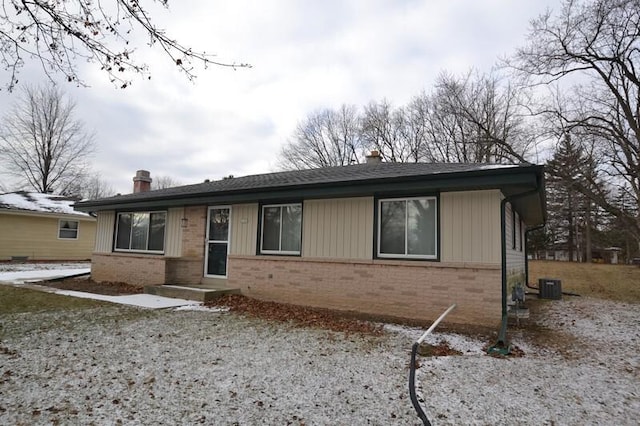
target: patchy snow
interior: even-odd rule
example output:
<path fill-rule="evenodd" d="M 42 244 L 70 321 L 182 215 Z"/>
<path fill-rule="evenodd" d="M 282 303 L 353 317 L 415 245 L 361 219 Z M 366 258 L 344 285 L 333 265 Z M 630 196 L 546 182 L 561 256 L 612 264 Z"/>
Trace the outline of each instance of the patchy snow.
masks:
<path fill-rule="evenodd" d="M 519 165 L 515 164 L 485 164 L 487 165 L 482 165 L 478 167 L 481 169 L 491 169 L 510 168 L 519 167 Z"/>
<path fill-rule="evenodd" d="M 180 306 L 175 308 L 176 311 L 194 311 L 215 312 L 219 313 L 222 312 L 229 312 L 229 308 L 227 307 L 206 306 L 202 304 L 193 304 L 189 305 Z"/>
<path fill-rule="evenodd" d="M 155 309 L 159 309 L 186 306 L 194 306 L 201 305 L 201 302 L 190 300 L 171 298 L 147 294 L 139 294 L 115 296 L 102 295 L 76 291 L 66 290 L 55 290 L 54 293 L 61 295 L 97 300 L 126 305 Z"/>
<path fill-rule="evenodd" d="M 63 196 L 50 194 L 34 193 L 21 191 L 19 192 L 0 194 L 0 208 L 52 213 L 59 213 L 80 216 L 90 217 L 89 213 L 80 212 L 73 209 L 73 204 L 79 200 Z"/>
<path fill-rule="evenodd" d="M 448 343 L 449 347 L 458 351 L 465 355 L 479 355 L 484 354 L 483 347 L 487 342 L 471 338 L 463 335 L 450 333 L 442 333 L 437 332 L 429 334 L 423 342 L 430 345 L 436 345 L 442 342 Z M 426 330 L 418 328 L 402 326 L 394 324 L 385 324 L 384 329 L 389 332 L 398 333 L 407 336 L 413 342 L 417 341 Z"/>
<path fill-rule="evenodd" d="M 53 263 L 35 262 L 16 263 L 12 262 L 8 262 L 6 263 L 0 263 L 0 274 L 6 272 L 29 271 L 55 270 L 66 269 L 85 269 L 91 266 L 90 262 L 57 262 Z"/>
<path fill-rule="evenodd" d="M 36 282 L 49 279 L 53 279 L 67 277 L 82 274 L 86 274 L 90 273 L 90 268 L 83 268 L 79 269 L 62 269 L 40 270 L 26 270 L 11 272 L 0 272 L 0 283 L 5 282 L 15 284 L 20 284 Z"/>
<path fill-rule="evenodd" d="M 424 330 L 385 324 L 384 336 L 348 334 L 292 326 L 194 306 L 168 310 L 145 310 L 116 305 L 59 312 L 31 312 L 27 314 L 0 314 L 0 424 L 306 424 L 415 424 L 420 424 L 408 396 L 407 382 L 410 347 Z M 546 314 L 536 322 L 572 344 L 568 353 L 561 353 L 555 346 L 541 347 L 532 342 L 525 331 L 511 333 L 514 345 L 526 349 L 524 358 L 492 358 L 480 350 L 486 341 L 450 333 L 435 333 L 429 337 L 434 344 L 444 339 L 464 356 L 420 357 L 421 366 L 417 371 L 417 386 L 428 416 L 434 426 L 463 424 L 580 425 L 612 424 L 635 425 L 640 417 L 640 311 L 637 305 L 583 298 L 545 303 Z"/>

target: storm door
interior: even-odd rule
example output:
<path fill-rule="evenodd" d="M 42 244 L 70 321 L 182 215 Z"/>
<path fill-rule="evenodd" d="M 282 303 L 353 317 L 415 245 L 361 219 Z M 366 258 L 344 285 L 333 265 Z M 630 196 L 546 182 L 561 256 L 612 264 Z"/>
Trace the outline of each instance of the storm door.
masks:
<path fill-rule="evenodd" d="M 231 207 L 210 207 L 208 213 L 207 240 L 205 268 L 205 275 L 216 277 L 227 277 L 227 259 L 229 247 L 230 225 L 230 221 Z"/>

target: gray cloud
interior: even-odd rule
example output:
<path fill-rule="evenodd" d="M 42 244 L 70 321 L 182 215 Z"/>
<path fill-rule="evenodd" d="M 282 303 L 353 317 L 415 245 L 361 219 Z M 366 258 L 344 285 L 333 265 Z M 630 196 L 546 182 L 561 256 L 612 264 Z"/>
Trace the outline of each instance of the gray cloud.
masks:
<path fill-rule="evenodd" d="M 185 183 L 198 182 L 206 178 L 217 179 L 230 174 L 239 175 L 266 172 L 273 169 L 281 146 L 291 135 L 297 122 L 315 109 L 338 106 L 343 103 L 360 105 L 385 97 L 395 104 L 401 104 L 424 89 L 428 90 L 437 74 L 444 69 L 460 73 L 474 66 L 480 69 L 489 69 L 500 55 L 507 54 L 523 42 L 530 20 L 550 6 L 557 7 L 558 0 L 529 1 L 485 0 L 475 2 L 455 0 L 445 2 L 411 0 L 402 2 L 377 0 L 309 2 L 290 0 L 265 2 L 233 1 L 171 2 L 171 12 L 158 15 L 158 25 L 185 43 L 214 52 L 223 60 L 250 61 L 255 68 L 234 71 L 220 68 L 199 71 L 196 84 L 189 83 L 158 51 L 138 51 L 153 68 L 152 80 L 133 79 L 133 86 L 125 90 L 115 89 L 99 71 L 89 66 L 83 66 L 89 89 L 63 86 L 78 103 L 78 116 L 95 131 L 98 148 L 94 163 L 96 171 L 120 192 L 129 192 L 135 169 L 146 168 L 154 175 L 169 175 Z M 41 71 L 30 65 L 20 80 L 31 83 L 46 82 Z M 6 109 L 14 97 L 0 91 L 0 110 Z"/>

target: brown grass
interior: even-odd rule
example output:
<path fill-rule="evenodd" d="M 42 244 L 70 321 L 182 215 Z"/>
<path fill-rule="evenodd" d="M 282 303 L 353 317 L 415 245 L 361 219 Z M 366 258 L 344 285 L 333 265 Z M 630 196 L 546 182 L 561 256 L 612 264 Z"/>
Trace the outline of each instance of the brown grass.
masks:
<path fill-rule="evenodd" d="M 543 261 L 538 260 L 529 262 L 529 282 L 537 287 L 539 278 L 552 278 L 562 280 L 562 291 L 573 292 L 585 296 L 634 303 L 640 303 L 640 267 L 625 265 L 590 264 L 556 261 Z"/>
<path fill-rule="evenodd" d="M 72 309 L 84 309 L 99 306 L 103 306 L 105 302 L 58 295 L 45 292 L 22 288 L 0 285 L 0 318 L 5 314 L 48 311 L 66 311 Z"/>

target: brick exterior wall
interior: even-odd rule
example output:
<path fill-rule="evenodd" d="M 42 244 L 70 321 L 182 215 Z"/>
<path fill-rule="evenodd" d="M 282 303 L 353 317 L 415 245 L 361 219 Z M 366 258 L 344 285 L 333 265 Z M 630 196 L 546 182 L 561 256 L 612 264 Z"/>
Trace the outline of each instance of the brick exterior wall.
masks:
<path fill-rule="evenodd" d="M 260 299 L 349 311 L 354 311 L 374 315 L 413 319 L 426 322 L 435 320 L 453 302 L 459 306 L 447 318 L 448 322 L 494 326 L 499 323 L 501 316 L 501 286 L 499 265 L 451 265 L 424 262 L 364 261 L 353 261 L 272 257 L 229 256 L 229 287 L 240 288 L 243 294 Z"/>
<path fill-rule="evenodd" d="M 183 285 L 197 285 L 202 283 L 204 271 L 203 268 L 203 258 L 166 258 L 166 273 L 165 284 Z"/>
<path fill-rule="evenodd" d="M 92 257 L 91 276 L 94 281 L 102 282 L 100 281 L 123 282 L 138 286 L 164 284 L 166 273 L 165 258 L 161 256 L 131 254 L 129 253 L 120 253 L 100 254 L 94 253 Z"/>
<path fill-rule="evenodd" d="M 207 215 L 208 211 L 206 206 L 195 206 L 191 207 L 185 207 L 184 215 L 188 220 L 187 227 L 182 230 L 182 256 L 189 258 L 199 259 L 203 262 L 204 256 L 206 233 Z"/>

